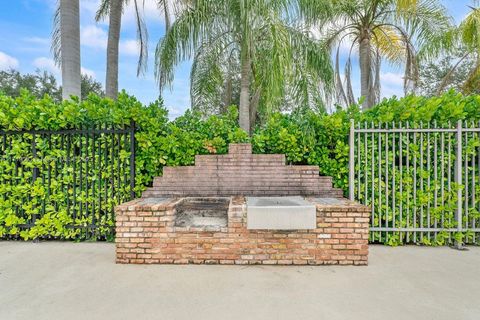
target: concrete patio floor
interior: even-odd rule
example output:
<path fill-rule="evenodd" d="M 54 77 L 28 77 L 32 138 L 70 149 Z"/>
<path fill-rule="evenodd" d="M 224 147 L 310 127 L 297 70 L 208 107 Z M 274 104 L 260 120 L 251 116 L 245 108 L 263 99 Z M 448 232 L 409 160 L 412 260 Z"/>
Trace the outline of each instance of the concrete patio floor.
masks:
<path fill-rule="evenodd" d="M 76 319 L 254 319 L 428 319 L 480 319 L 480 248 L 474 247 L 467 251 L 457 251 L 449 248 L 395 247 L 371 246 L 370 265 L 366 267 L 308 266 L 302 267 L 286 266 L 236 266 L 118 265 L 114 264 L 114 245 L 106 243 L 82 243 L 48 242 L 42 243 L 0 242 L 0 320 L 33 319 L 37 320 Z"/>

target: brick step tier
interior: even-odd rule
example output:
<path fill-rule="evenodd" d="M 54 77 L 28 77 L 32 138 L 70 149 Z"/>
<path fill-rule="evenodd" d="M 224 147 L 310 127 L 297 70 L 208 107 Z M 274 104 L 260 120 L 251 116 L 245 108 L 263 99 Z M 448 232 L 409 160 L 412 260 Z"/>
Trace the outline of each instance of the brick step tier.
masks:
<path fill-rule="evenodd" d="M 226 196 L 236 196 L 240 194 L 247 196 L 294 196 L 298 195 L 322 198 L 343 198 L 343 190 L 337 188 L 333 188 L 329 190 L 320 190 L 316 192 L 299 190 L 300 189 L 292 190 L 273 190 L 231 189 L 224 189 L 220 190 L 210 189 L 195 189 L 181 190 L 177 189 L 173 190 L 155 190 L 155 188 L 151 188 L 143 192 L 142 198 L 148 198 L 183 197 L 188 196 L 193 197 Z"/>
<path fill-rule="evenodd" d="M 143 197 L 202 196 L 229 196 L 236 195 L 259 196 L 283 196 L 296 195 L 326 197 L 331 197 L 335 198 L 344 196 L 342 190 L 332 188 L 332 178 L 319 176 L 319 167 L 314 165 L 285 165 L 285 155 L 279 154 L 252 154 L 251 144 L 230 144 L 229 149 L 229 154 L 223 155 L 196 155 L 194 166 L 171 167 L 164 167 L 162 177 L 156 177 L 153 182 L 153 187 L 148 189 L 143 193 Z"/>

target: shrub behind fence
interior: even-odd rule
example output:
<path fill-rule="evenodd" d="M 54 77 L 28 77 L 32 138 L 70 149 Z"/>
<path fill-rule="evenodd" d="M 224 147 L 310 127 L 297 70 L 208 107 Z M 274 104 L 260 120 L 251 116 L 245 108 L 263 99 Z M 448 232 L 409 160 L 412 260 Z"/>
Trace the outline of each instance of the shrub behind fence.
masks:
<path fill-rule="evenodd" d="M 408 123 L 376 125 L 364 123 L 355 125 L 352 120 L 350 132 L 350 175 L 349 179 L 350 197 L 372 207 L 371 232 L 370 241 L 392 244 L 411 243 L 434 244 L 462 243 L 479 244 L 480 237 L 480 123 L 467 122 L 445 127 L 415 125 L 413 129 Z"/>
<path fill-rule="evenodd" d="M 25 239 L 47 238 L 82 239 L 88 238 L 105 239 L 113 236 L 113 207 L 134 197 L 135 169 L 135 144 L 134 133 L 135 127 L 133 122 L 130 127 L 102 127 L 52 131 L 45 130 L 29 131 L 0 131 L 1 158 L 0 163 L 0 215 L 4 225 L 0 225 L 0 237 L 21 237 Z"/>

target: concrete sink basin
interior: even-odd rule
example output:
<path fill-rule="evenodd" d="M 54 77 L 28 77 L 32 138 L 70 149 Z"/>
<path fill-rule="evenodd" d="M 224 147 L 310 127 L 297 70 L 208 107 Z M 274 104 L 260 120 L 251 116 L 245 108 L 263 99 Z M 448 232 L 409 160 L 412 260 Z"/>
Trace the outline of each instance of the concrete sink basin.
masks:
<path fill-rule="evenodd" d="M 303 198 L 299 196 L 290 196 L 288 197 L 247 197 L 247 229 L 287 230 L 312 229 L 316 229 L 316 209 L 315 205 L 307 201 Z"/>

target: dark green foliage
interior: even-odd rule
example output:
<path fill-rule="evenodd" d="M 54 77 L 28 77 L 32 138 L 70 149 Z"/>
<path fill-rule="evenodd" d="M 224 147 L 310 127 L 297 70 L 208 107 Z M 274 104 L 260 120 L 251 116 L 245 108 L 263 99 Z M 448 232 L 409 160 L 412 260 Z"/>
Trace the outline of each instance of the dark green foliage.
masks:
<path fill-rule="evenodd" d="M 451 91 L 439 97 L 429 98 L 410 96 L 400 99 L 394 98 L 382 101 L 379 105 L 363 113 L 355 106 L 329 114 L 304 110 L 286 114 L 275 113 L 263 125 L 256 128 L 251 138 L 238 128 L 238 114 L 236 108 L 231 106 L 225 114 L 205 118 L 199 113 L 188 111 L 182 116 L 173 121 L 167 121 L 167 111 L 160 100 L 146 107 L 126 94 L 121 92 L 117 102 L 91 95 L 82 102 L 74 101 L 56 103 L 50 98 L 37 99 L 26 93 L 14 98 L 0 95 L 0 130 L 40 129 L 56 130 L 72 128 L 100 126 L 114 126 L 120 128 L 134 120 L 137 125 L 136 175 L 137 195 L 150 184 L 154 176 L 161 175 L 163 166 L 192 165 L 196 154 L 227 153 L 228 143 L 252 141 L 254 153 L 285 153 L 289 164 L 314 164 L 319 166 L 321 175 L 333 176 L 335 186 L 348 190 L 348 135 L 351 118 L 357 122 L 394 123 L 409 121 L 411 126 L 436 122 L 440 126 L 445 126 L 458 120 L 480 121 L 480 96 L 465 96 Z M 16 225 L 22 223 L 21 218 L 9 209 L 10 203 L 2 199 L 7 189 L 3 184 L 0 188 L 0 231 L 1 235 L 21 236 L 26 239 L 34 237 L 81 238 L 83 236 L 65 227 L 69 224 L 88 225 L 91 221 L 75 221 L 66 210 L 65 202 L 57 201 L 59 208 L 49 208 L 49 215 L 29 232 L 20 233 Z M 38 192 L 40 197 L 45 197 L 39 179 L 33 187 L 30 180 L 17 181 L 18 192 Z M 113 216 L 101 222 L 95 237 L 104 238 L 113 223 Z M 10 164 L 2 158 L 0 162 L 0 176 L 6 173 Z M 121 171 L 115 169 L 112 176 L 107 169 L 100 173 L 118 180 Z M 30 144 L 22 145 L 19 141 L 16 147 L 20 154 L 28 152 Z M 124 151 L 120 156 L 123 164 L 128 165 L 129 151 Z M 47 154 L 54 156 L 63 151 L 44 147 Z M 104 199 L 103 209 L 121 199 Z M 129 183 L 122 183 L 122 194 L 129 195 Z M 73 170 L 66 165 L 64 179 L 68 179 Z M 53 197 L 62 198 L 64 191 L 59 190 Z M 96 199 L 96 195 L 90 193 L 85 200 Z M 114 160 L 114 166 L 118 166 L 118 160 Z M 107 156 L 107 163 L 111 165 Z"/>
<path fill-rule="evenodd" d="M 130 154 L 128 135 L 111 135 L 99 134 L 94 136 L 89 134 L 65 136 L 55 135 L 49 136 L 25 133 L 14 135 L 10 134 L 2 135 L 2 156 L 0 160 L 0 237 L 21 237 L 25 239 L 53 237 L 71 239 L 82 239 L 87 237 L 106 238 L 112 235 L 113 218 L 112 211 L 113 206 L 128 199 L 130 194 L 129 177 L 129 160 Z M 14 98 L 0 95 L 0 129 L 7 131 L 32 130 L 46 130 L 123 128 L 129 125 L 132 120 L 137 123 L 138 134 L 153 137 L 160 136 L 167 125 L 167 112 L 160 101 L 145 107 L 135 99 L 122 92 L 117 102 L 92 95 L 81 102 L 71 101 L 56 103 L 48 96 L 39 100 L 25 92 L 21 96 Z M 149 149 L 139 143 L 137 153 L 138 165 L 136 180 L 139 193 L 143 186 L 151 181 L 153 172 L 160 174 L 162 165 L 158 163 L 158 153 L 152 156 Z M 38 177 L 33 184 L 33 173 L 36 166 Z M 34 223 L 32 227 L 26 229 L 19 226 Z M 36 157 L 33 156 L 33 144 L 35 140 Z M 95 230 L 87 228 L 95 224 Z"/>
<path fill-rule="evenodd" d="M 20 96 L 22 90 L 27 90 L 35 97 L 39 99 L 43 98 L 45 95 L 49 95 L 54 101 L 59 102 L 62 100 L 62 88 L 57 83 L 55 76 L 51 72 L 37 70 L 35 74 L 23 74 L 13 69 L 8 71 L 0 71 L 0 92 L 7 96 L 16 97 Z M 91 93 L 103 96 L 102 84 L 91 77 L 86 75 L 82 75 L 81 82 L 82 99 L 86 99 Z"/>

